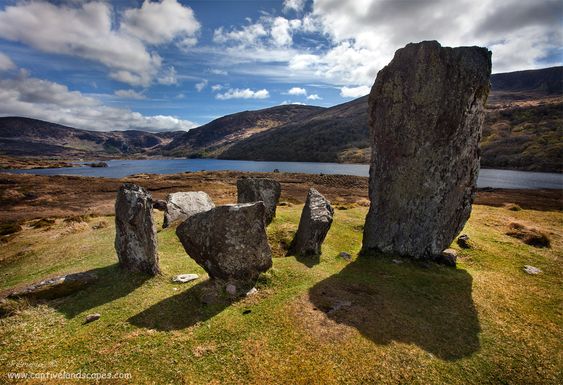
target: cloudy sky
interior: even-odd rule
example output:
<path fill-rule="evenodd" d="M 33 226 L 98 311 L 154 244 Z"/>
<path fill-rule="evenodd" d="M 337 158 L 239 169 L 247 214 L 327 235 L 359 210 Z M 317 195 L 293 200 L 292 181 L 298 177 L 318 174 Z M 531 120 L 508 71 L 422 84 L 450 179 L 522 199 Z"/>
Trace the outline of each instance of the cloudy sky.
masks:
<path fill-rule="evenodd" d="M 0 0 L 0 116 L 18 115 L 47 120 L 80 128 L 98 130 L 142 129 L 151 131 L 186 130 L 226 114 L 290 103 L 332 106 L 368 93 L 378 71 L 391 60 L 395 50 L 410 42 L 437 40 L 446 46 L 481 45 L 493 50 L 493 73 L 561 65 L 563 53 L 563 3 L 559 0 L 322 0 L 229 0 L 96 1 L 76 0 L 37 1 Z"/>

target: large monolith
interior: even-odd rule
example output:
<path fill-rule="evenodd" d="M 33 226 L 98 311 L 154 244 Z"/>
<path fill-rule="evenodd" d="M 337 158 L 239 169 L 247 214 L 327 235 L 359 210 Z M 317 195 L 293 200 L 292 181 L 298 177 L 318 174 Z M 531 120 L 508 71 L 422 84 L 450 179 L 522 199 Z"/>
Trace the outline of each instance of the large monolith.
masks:
<path fill-rule="evenodd" d="M 266 225 L 270 224 L 276 215 L 276 209 L 281 193 L 281 184 L 276 180 L 265 178 L 258 178 L 242 177 L 237 180 L 237 187 L 238 203 L 250 203 L 260 201 L 264 202 L 265 208 L 265 217 L 264 217 Z"/>
<path fill-rule="evenodd" d="M 152 215 L 152 199 L 151 194 L 142 187 L 129 183 L 125 183 L 120 187 L 115 204 L 115 214 L 116 230 L 115 247 L 118 257 L 120 266 L 127 270 L 145 273 L 152 275 L 156 275 L 160 272 L 159 265 L 159 260 L 157 252 L 157 243 L 156 230 Z"/>
<path fill-rule="evenodd" d="M 225 289 L 232 288 L 234 293 L 241 295 L 252 289 L 260 274 L 272 267 L 272 256 L 265 229 L 264 217 L 265 207 L 261 201 L 255 203 L 218 206 L 212 209 L 192 215 L 176 229 L 176 233 L 189 256 L 193 259 L 208 272 L 210 278 Z"/>
<path fill-rule="evenodd" d="M 479 169 L 480 152 L 479 144 L 484 116 L 484 107 L 488 96 L 491 67 L 491 54 L 486 48 L 476 47 L 446 48 L 434 40 L 408 45 L 396 52 L 392 61 L 378 73 L 369 97 L 369 119 L 372 146 L 369 189 L 371 204 L 364 227 L 363 252 L 375 251 L 418 258 L 434 258 L 447 248 L 463 227 L 470 215 Z"/>

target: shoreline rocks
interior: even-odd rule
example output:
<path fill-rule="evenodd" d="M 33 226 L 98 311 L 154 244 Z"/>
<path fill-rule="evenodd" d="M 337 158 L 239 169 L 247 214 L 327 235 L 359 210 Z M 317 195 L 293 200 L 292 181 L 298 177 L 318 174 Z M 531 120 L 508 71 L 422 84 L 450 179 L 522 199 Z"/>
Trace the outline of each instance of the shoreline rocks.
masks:
<path fill-rule="evenodd" d="M 120 266 L 126 270 L 145 273 L 151 275 L 160 273 L 157 245 L 156 229 L 152 215 L 152 198 L 150 193 L 142 187 L 129 183 L 125 183 L 120 188 L 116 198 L 115 211 L 116 233 L 115 246 Z"/>
<path fill-rule="evenodd" d="M 249 203 L 261 201 L 264 203 L 265 209 L 265 221 L 266 225 L 270 225 L 276 214 L 276 209 L 281 193 L 281 184 L 275 180 L 266 178 L 255 178 L 243 177 L 238 179 L 237 180 L 237 187 L 238 203 Z"/>
<path fill-rule="evenodd" d="M 215 205 L 207 193 L 200 191 L 196 192 L 180 192 L 169 194 L 166 201 L 163 228 L 166 228 L 176 222 L 183 222 L 189 217 L 199 212 L 206 211 L 215 207 Z"/>
<path fill-rule="evenodd" d="M 369 97 L 369 113 L 372 147 L 369 190 L 371 204 L 364 229 L 362 253 L 367 254 L 373 251 L 396 255 L 430 259 L 440 256 L 462 229 L 470 215 L 479 168 L 479 143 L 484 116 L 484 107 L 488 96 L 491 67 L 491 54 L 486 48 L 474 47 L 447 48 L 434 41 L 425 41 L 399 49 L 390 63 L 378 73 Z"/>
<path fill-rule="evenodd" d="M 198 213 L 191 216 L 176 229 L 176 233 L 188 255 L 207 271 L 209 277 L 225 290 L 228 288 L 231 295 L 243 295 L 253 288 L 260 274 L 268 270 L 272 265 L 272 255 L 267 240 L 264 219 L 265 205 L 261 202 L 220 206 L 207 211 Z"/>
<path fill-rule="evenodd" d="M 331 226 L 333 220 L 334 210 L 327 199 L 315 189 L 311 188 L 308 193 L 306 201 L 302 212 L 298 229 L 289 248 L 288 255 L 297 255 L 302 256 L 317 255 L 321 255 L 321 246 Z"/>

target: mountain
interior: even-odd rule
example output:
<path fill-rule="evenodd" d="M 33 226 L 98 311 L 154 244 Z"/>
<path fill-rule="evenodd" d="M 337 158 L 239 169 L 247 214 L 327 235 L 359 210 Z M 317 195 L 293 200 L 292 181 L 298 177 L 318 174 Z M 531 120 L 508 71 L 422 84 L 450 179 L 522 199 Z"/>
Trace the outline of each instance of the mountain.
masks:
<path fill-rule="evenodd" d="M 90 157 L 119 156 L 135 154 L 167 144 L 183 132 L 155 134 L 137 130 L 104 132 L 81 130 L 57 124 L 29 118 L 19 117 L 0 117 L 0 154 L 19 156 L 51 156 L 72 158 L 77 157 Z"/>
<path fill-rule="evenodd" d="M 297 105 L 284 105 L 255 111 L 246 111 L 225 116 L 178 136 L 168 144 L 152 152 L 162 155 L 173 156 L 206 157 L 217 157 L 232 145 L 253 136 L 294 121 L 301 121 L 325 109 L 321 107 Z"/>
<path fill-rule="evenodd" d="M 563 93 L 561 86 L 563 75 L 563 66 L 546 69 L 497 74 L 491 76 L 492 89 L 487 109 L 482 142 L 482 165 L 491 168 L 507 168 L 525 170 L 562 172 L 563 139 L 562 135 L 563 109 Z M 327 109 L 300 121 L 286 124 L 236 143 L 218 157 L 226 159 L 285 161 L 350 162 L 365 163 L 369 162 L 369 134 L 366 96 L 353 101 Z"/>

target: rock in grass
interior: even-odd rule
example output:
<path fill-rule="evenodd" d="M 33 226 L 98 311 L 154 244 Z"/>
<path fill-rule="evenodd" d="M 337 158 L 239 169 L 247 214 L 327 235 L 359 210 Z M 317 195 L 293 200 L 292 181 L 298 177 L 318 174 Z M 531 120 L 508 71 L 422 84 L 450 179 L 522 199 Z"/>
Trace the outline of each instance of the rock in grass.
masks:
<path fill-rule="evenodd" d="M 191 216 L 176 229 L 176 233 L 189 256 L 207 271 L 211 279 L 217 282 L 219 287 L 230 290 L 233 295 L 243 295 L 254 286 L 260 274 L 272 267 L 272 255 L 267 240 L 264 219 L 265 206 L 261 201 L 256 203 L 219 206 L 207 211 L 198 213 Z"/>
<path fill-rule="evenodd" d="M 124 183 L 118 191 L 115 207 L 116 236 L 115 241 L 115 247 L 118 257 L 120 266 L 128 270 L 154 275 L 160 272 L 157 250 L 157 243 L 156 230 L 152 215 L 152 198 L 150 193 L 143 188 L 137 185 L 129 183 Z"/>
<path fill-rule="evenodd" d="M 294 238 L 289 248 L 288 255 L 299 255 L 304 256 L 321 254 L 321 246 L 332 224 L 334 211 L 328 200 L 314 188 L 310 188 L 301 216 L 299 226 Z"/>
<path fill-rule="evenodd" d="M 196 274 L 181 274 L 173 277 L 172 280 L 173 282 L 182 283 L 186 283 L 197 279 L 200 277 Z"/>
<path fill-rule="evenodd" d="M 435 257 L 435 261 L 438 263 L 443 264 L 447 266 L 455 267 L 456 265 L 457 257 L 458 255 L 456 250 L 452 249 L 445 249 L 440 255 Z"/>
<path fill-rule="evenodd" d="M 370 206 L 364 230 L 363 253 L 377 251 L 390 254 L 432 259 L 448 247 L 463 227 L 470 215 L 479 168 L 479 144 L 484 117 L 484 107 L 488 96 L 491 67 L 491 54 L 486 48 L 474 47 L 447 48 L 434 41 L 425 41 L 399 49 L 390 63 L 379 72 L 368 101 L 372 151 L 369 186 Z"/>
<path fill-rule="evenodd" d="M 525 265 L 523 269 L 525 273 L 532 275 L 536 275 L 542 273 L 542 270 L 533 266 L 529 265 Z"/>
<path fill-rule="evenodd" d="M 340 251 L 339 256 L 342 258 L 347 261 L 349 261 L 353 258 L 352 257 L 349 253 L 345 252 L 341 252 Z"/>
<path fill-rule="evenodd" d="M 457 243 L 461 248 L 466 249 L 471 249 L 472 247 L 469 236 L 465 234 L 463 234 L 459 236 L 457 240 Z"/>
<path fill-rule="evenodd" d="M 102 316 L 98 313 L 94 313 L 86 316 L 84 324 L 89 323 L 90 323 L 99 319 Z"/>
<path fill-rule="evenodd" d="M 68 274 L 44 280 L 27 286 L 21 289 L 13 291 L 8 294 L 8 298 L 51 299 L 67 296 L 85 288 L 98 280 L 97 274 L 90 272 L 82 272 L 80 273 Z"/>
<path fill-rule="evenodd" d="M 256 178 L 242 177 L 237 180 L 237 185 L 238 203 L 249 203 L 261 201 L 264 203 L 265 209 L 265 219 L 266 225 L 271 223 L 276 214 L 276 209 L 281 193 L 281 187 L 280 183 L 272 179 L 264 178 Z"/>
<path fill-rule="evenodd" d="M 197 192 L 180 192 L 169 194 L 166 202 L 163 228 L 166 228 L 175 222 L 183 222 L 190 216 L 199 212 L 206 211 L 216 206 L 208 195 L 205 192 L 199 191 Z"/>

